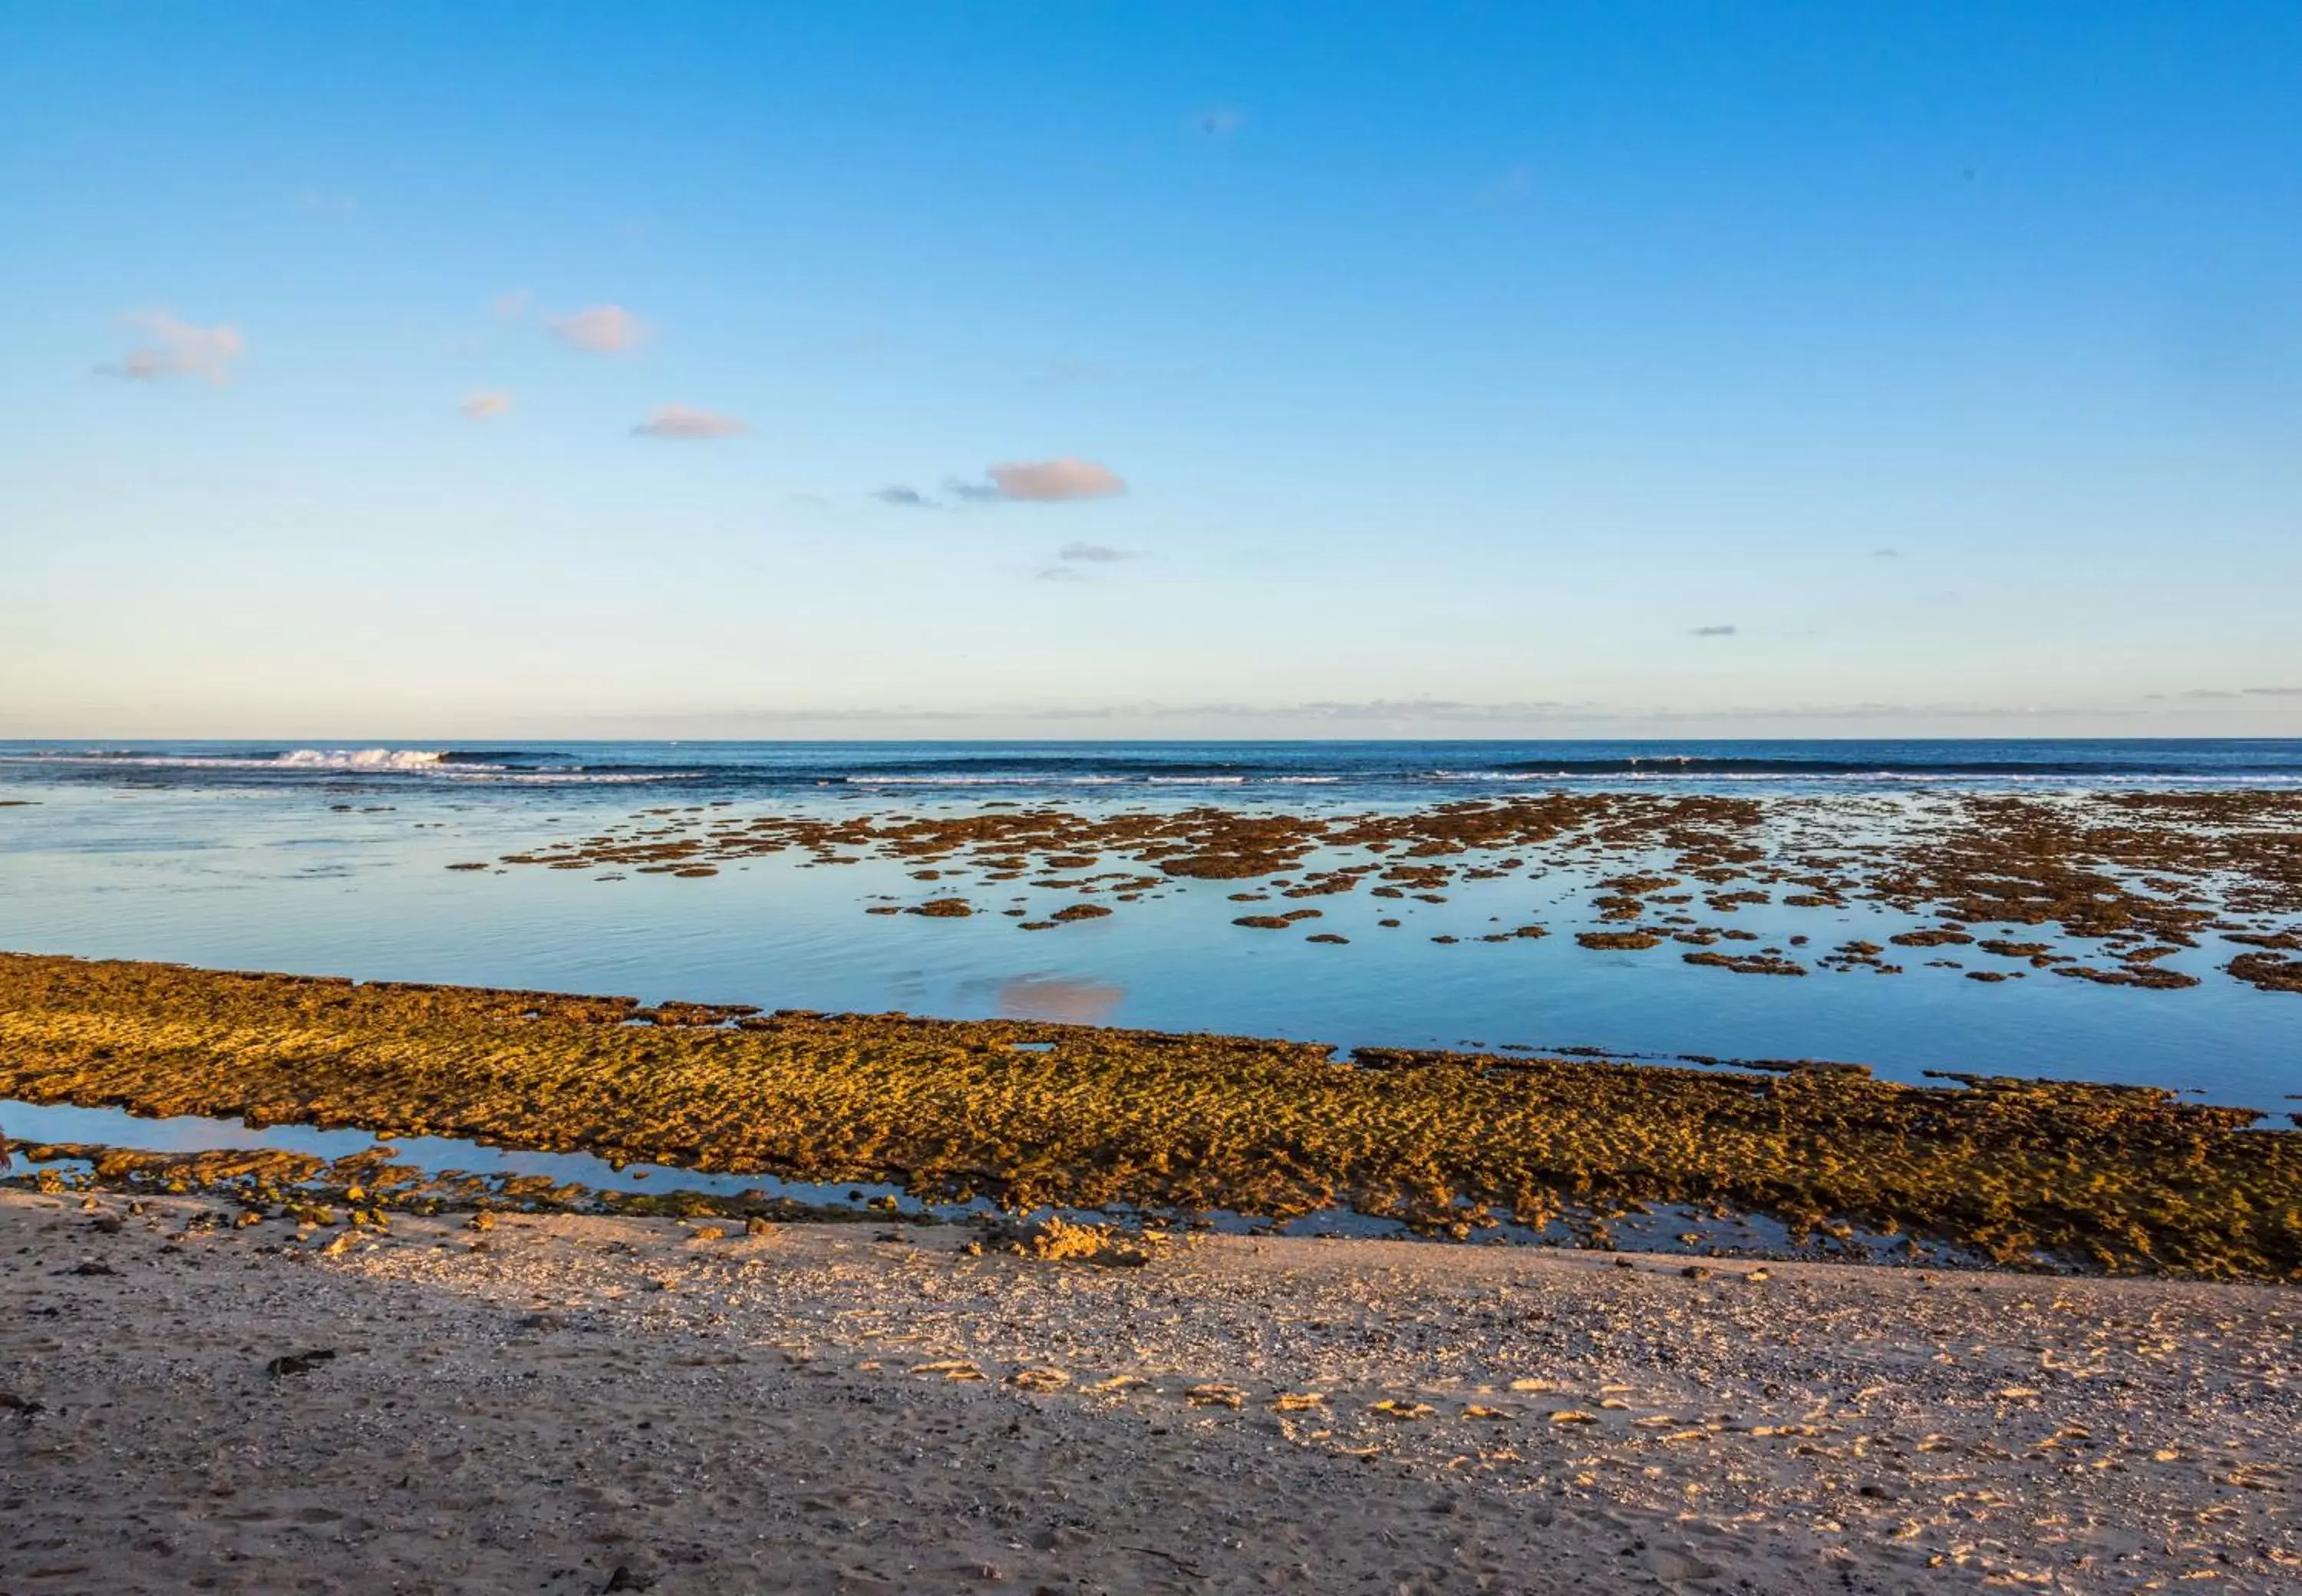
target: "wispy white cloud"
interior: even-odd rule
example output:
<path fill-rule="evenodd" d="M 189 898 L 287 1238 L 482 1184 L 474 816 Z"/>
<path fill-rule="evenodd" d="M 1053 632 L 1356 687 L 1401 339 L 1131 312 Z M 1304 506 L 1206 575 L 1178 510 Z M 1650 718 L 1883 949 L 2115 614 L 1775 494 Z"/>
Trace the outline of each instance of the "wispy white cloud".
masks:
<path fill-rule="evenodd" d="M 1117 563 L 1140 558 L 1138 551 L 1114 546 L 1082 542 L 1073 542 L 1063 546 L 1058 552 L 1056 559 L 1067 562 L 1097 564 Z"/>
<path fill-rule="evenodd" d="M 741 418 L 675 404 L 658 407 L 648 420 L 632 429 L 635 435 L 670 440 L 712 440 L 730 438 L 747 433 L 751 429 Z"/>
<path fill-rule="evenodd" d="M 360 214 L 361 205 L 357 197 L 349 194 L 315 189 L 305 189 L 299 197 L 303 208 L 311 214 L 333 220 L 345 219 Z"/>
<path fill-rule="evenodd" d="M 521 288 L 500 293 L 491 301 L 491 312 L 498 320 L 517 321 L 525 319 L 534 307 L 534 295 L 531 290 Z"/>
<path fill-rule="evenodd" d="M 1040 580 L 1077 582 L 1091 580 L 1085 568 L 1116 564 L 1141 558 L 1138 551 L 1112 545 L 1074 541 L 1056 551 L 1055 562 L 1042 568 L 1037 574 Z"/>
<path fill-rule="evenodd" d="M 180 321 L 165 311 L 153 311 L 128 318 L 147 341 L 130 349 L 118 362 L 98 367 L 102 374 L 134 381 L 147 381 L 173 376 L 196 376 L 217 385 L 229 382 L 248 345 L 244 333 L 237 326 L 223 324 L 205 327 Z"/>
<path fill-rule="evenodd" d="M 1657 724 L 1700 724 L 1726 721 L 1858 721 L 1941 719 L 1993 721 L 2035 721 L 2060 717 L 2127 718 L 2144 712 L 2134 709 L 2093 705 L 2071 706 L 2048 704 L 1999 706 L 1962 703 L 1910 703 L 1867 701 L 1859 703 L 1721 708 L 1714 710 L 1654 709 L 1630 712 L 1632 718 Z"/>
<path fill-rule="evenodd" d="M 1698 637 L 1723 637 L 1737 635 L 1738 627 L 1732 624 L 1720 624 L 1699 626 L 1692 629 L 1690 634 Z"/>
<path fill-rule="evenodd" d="M 1013 501 L 1052 502 L 1107 497 L 1125 492 L 1125 482 L 1104 465 L 1067 456 L 1040 462 L 1015 462 L 992 466 L 987 473 L 998 498 Z"/>
<path fill-rule="evenodd" d="M 570 347 L 588 353 L 621 354 L 638 349 L 651 334 L 651 327 L 643 319 L 619 305 L 603 304 L 550 320 L 549 326 L 552 333 Z"/>
<path fill-rule="evenodd" d="M 475 421 L 484 421 L 507 414 L 513 406 L 513 395 L 507 390 L 483 390 L 470 392 L 459 402 L 458 409 L 466 418 Z"/>

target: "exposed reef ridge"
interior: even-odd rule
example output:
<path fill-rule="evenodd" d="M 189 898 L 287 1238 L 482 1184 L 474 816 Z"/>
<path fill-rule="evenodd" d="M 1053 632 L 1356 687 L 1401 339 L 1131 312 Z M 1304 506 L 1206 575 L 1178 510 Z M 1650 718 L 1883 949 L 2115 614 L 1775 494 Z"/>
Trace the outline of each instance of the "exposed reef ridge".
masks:
<path fill-rule="evenodd" d="M 382 1136 L 433 1135 L 810 1180 L 896 1180 L 922 1197 L 996 1197 L 1006 1204 L 1236 1211 L 1282 1218 L 1337 1205 L 1448 1230 L 1509 1219 L 1538 1226 L 1564 1207 L 1676 1202 L 1763 1212 L 1808 1230 L 1851 1222 L 1974 1248 L 2011 1265 L 2055 1260 L 2112 1270 L 2302 1281 L 2302 1132 L 2253 1130 L 2255 1111 L 2188 1104 L 2162 1090 L 1966 1076 L 1957 1087 L 1905 1087 L 1840 1068 L 1766 1074 L 1438 1051 L 1361 1049 L 1346 1063 L 1324 1045 L 1030 1022 L 757 1012 L 750 1007 L 192 970 L 172 965 L 0 953 L 0 1095 L 22 1100 L 369 1130 Z"/>

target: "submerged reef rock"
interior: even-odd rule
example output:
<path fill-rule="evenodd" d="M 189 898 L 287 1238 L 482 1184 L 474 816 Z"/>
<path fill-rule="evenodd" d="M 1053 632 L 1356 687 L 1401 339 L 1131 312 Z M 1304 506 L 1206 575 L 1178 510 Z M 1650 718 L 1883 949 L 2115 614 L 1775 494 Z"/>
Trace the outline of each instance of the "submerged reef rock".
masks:
<path fill-rule="evenodd" d="M 1264 889 L 1228 895 L 1236 903 L 1357 893 L 1437 904 L 1457 886 L 1568 869 L 1592 876 L 1591 912 L 1600 924 L 1638 922 L 1652 912 L 1684 932 L 1695 900 L 1722 917 L 1771 904 L 1799 911 L 1861 909 L 1935 918 L 1938 926 L 1885 932 L 1898 947 L 1966 945 L 2045 968 L 2077 962 L 2101 984 L 2172 992 L 2196 979 L 2146 968 L 2152 959 L 2194 947 L 2206 928 L 2267 950 L 2302 951 L 2302 924 L 2235 923 L 2231 916 L 2302 917 L 2302 792 L 2248 790 L 2208 793 L 1940 794 L 1881 806 L 1834 797 L 1559 790 L 1374 812 L 1249 811 L 1207 803 L 1178 810 L 987 804 L 971 811 L 739 813 L 726 806 L 649 809 L 593 836 L 507 855 L 499 863 L 575 871 L 611 865 L 678 878 L 708 878 L 718 864 L 797 852 L 808 868 L 884 860 L 920 866 L 908 874 L 925 882 L 967 874 L 1132 902 L 1204 881 L 1254 881 Z M 2300 990 L 2276 965 L 2253 962 L 2229 973 L 2272 991 Z M 1818 970 L 1895 973 L 1869 958 L 1831 958 Z M 2031 928 L 2031 938 L 1979 935 L 1969 927 Z M 1713 927 L 1689 936 L 1744 940 L 1757 934 Z M 1614 950 L 1653 944 L 1583 937 L 1584 946 Z M 959 915 L 940 899 L 898 912 Z M 2044 936 L 2095 943 L 2080 957 Z M 1057 913 L 1030 920 L 1029 930 L 1063 923 Z"/>
<path fill-rule="evenodd" d="M 1682 954 L 1684 962 L 1690 964 L 1722 968 L 1736 973 L 1787 976 L 1803 976 L 1808 973 L 1805 967 L 1792 960 L 1771 954 L 1739 955 L 1704 952 Z"/>

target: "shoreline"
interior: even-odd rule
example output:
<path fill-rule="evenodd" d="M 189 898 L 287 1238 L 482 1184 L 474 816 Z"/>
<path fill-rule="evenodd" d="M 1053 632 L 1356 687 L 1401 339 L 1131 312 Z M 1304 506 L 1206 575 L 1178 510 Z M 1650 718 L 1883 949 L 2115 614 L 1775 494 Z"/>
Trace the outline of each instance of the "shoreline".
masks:
<path fill-rule="evenodd" d="M 134 1141 L 134 1119 L 117 1110 L 119 1143 L 11 1136 L 4 1144 L 16 1167 L 0 1187 L 53 1195 L 202 1196 L 232 1201 L 244 1211 L 309 1216 L 315 1224 L 384 1227 L 394 1214 L 525 1214 L 973 1227 L 986 1231 L 1055 1222 L 1115 1238 L 1208 1234 L 1542 1247 L 1676 1256 L 1684 1260 L 1805 1261 L 1951 1271 L 2003 1268 L 1972 1250 L 1863 1232 L 1838 1224 L 1799 1238 L 1765 1216 L 1676 1205 L 1624 1211 L 1564 1210 L 1542 1231 L 1505 1222 L 1472 1231 L 1371 1217 L 1343 1207 L 1274 1221 L 1230 1212 L 1054 1209 L 1013 1214 L 979 1196 L 965 1205 L 926 1202 L 888 1183 L 804 1183 L 753 1175 L 706 1175 L 668 1165 L 611 1167 L 588 1155 L 543 1155 L 553 1169 L 523 1169 L 529 1157 L 482 1144 L 436 1139 L 384 1144 L 351 1129 L 320 1134 L 364 1146 L 334 1157 L 273 1144 L 275 1130 L 252 1130 L 223 1121 L 192 1121 L 214 1134 L 215 1146 L 157 1152 Z M 29 1110 L 36 1129 L 46 1116 L 39 1106 L 0 1099 L 10 1125 Z M 2028 1271 L 2046 1274 L 2084 1273 L 2032 1259 Z M 577 1160 L 591 1166 L 588 1180 L 560 1166 Z M 188 1121 L 177 1120 L 149 1139 L 164 1139 Z M 493 1154 L 504 1167 L 475 1172 Z"/>
<path fill-rule="evenodd" d="M 1763 1075 L 1494 1054 L 1363 1048 L 1345 1062 L 1323 1046 L 1012 1021 L 944 1021 L 550 994 L 197 970 L 176 966 L 0 953 L 0 1096 L 269 1124 L 356 1125 L 379 1137 L 434 1135 L 644 1162 L 824 1180 L 895 1180 L 921 1198 L 962 1202 L 987 1195 L 1003 1206 L 1233 1211 L 1281 1218 L 1337 1205 L 1461 1235 L 1508 1220 L 1534 1225 L 1578 1205 L 1600 1214 L 1675 1202 L 1769 1214 L 1804 1234 L 1851 1224 L 1979 1249 L 2006 1264 L 2049 1253 L 2106 1270 L 2302 1280 L 2302 1133 L 2248 1128 L 2258 1116 L 2141 1089 L 1967 1076 L 1959 1088 L 1900 1087 L 1839 1068 Z"/>
<path fill-rule="evenodd" d="M 2266 1592 L 2302 1567 L 2285 1444 L 2302 1422 L 2297 1298 L 2274 1288 L 1784 1264 L 1689 1279 L 1675 1259 L 1374 1242 L 1202 1238 L 1127 1270 L 966 1250 L 957 1231 L 800 1224 L 727 1235 L 668 1220 L 499 1215 L 486 1231 L 414 1217 L 323 1252 L 276 1220 L 237 1229 L 230 1205 L 194 1197 L 61 1197 L 0 1191 L 0 1252 L 40 1258 L 16 1276 L 0 1328 L 0 1466 L 12 1508 L 0 1583 L 23 1592 L 491 1590 L 1154 1592 L 1254 1588 L 1914 1592 L 1966 1588 L 2153 1589 L 2189 1577 Z"/>

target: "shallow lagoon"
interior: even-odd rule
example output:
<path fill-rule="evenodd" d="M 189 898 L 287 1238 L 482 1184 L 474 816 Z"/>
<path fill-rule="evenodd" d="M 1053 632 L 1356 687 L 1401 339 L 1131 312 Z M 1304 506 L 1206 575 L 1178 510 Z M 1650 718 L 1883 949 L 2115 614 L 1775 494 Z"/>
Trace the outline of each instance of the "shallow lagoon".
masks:
<path fill-rule="evenodd" d="M 1105 918 L 1025 934 L 996 911 L 951 919 L 864 913 L 875 901 L 907 904 L 954 889 L 991 911 L 1021 896 L 1039 913 L 1074 898 L 974 878 L 922 885 L 894 861 L 814 868 L 801 853 L 731 863 L 706 880 L 618 871 L 447 870 L 590 834 L 674 795 L 637 783 L 491 785 L 341 769 L 246 784 L 128 769 L 72 781 L 0 765 L 0 947 L 382 979 L 539 987 L 830 1010 L 1042 1018 L 1374 1045 L 1600 1049 L 1612 1054 L 1854 1061 L 1906 1080 L 1930 1070 L 2034 1074 L 2167 1086 L 2273 1111 L 2302 1088 L 2302 997 L 2259 991 L 2211 972 L 2228 952 L 2212 944 L 2165 962 L 2207 979 L 2191 990 L 2155 992 L 2041 978 L 1985 985 L 1907 957 L 1904 975 L 1827 971 L 1792 980 L 1688 967 L 1673 949 L 1605 953 L 1576 946 L 1593 872 L 1580 868 L 1450 885 L 1443 904 L 1341 895 L 1311 900 L 1322 916 L 1286 933 L 1233 926 L 1240 882 L 1178 880 Z M 971 807 L 998 794 L 898 783 L 742 792 L 725 813 Z M 1860 903 L 1827 911 L 1746 907 L 1733 921 L 1772 944 L 1804 933 L 1817 952 L 1851 937 L 1880 941 L 1917 921 Z M 1220 800 L 1334 810 L 1434 800 L 1305 781 Z M 1208 787 L 1096 789 L 1090 784 L 1034 802 L 1206 802 Z M 1549 938 L 1487 944 L 1478 937 L 1533 920 L 1552 928 Z M 1348 937 L 1346 945 L 1306 943 L 1311 931 Z M 686 803 L 711 801 L 709 785 L 678 792 Z"/>

